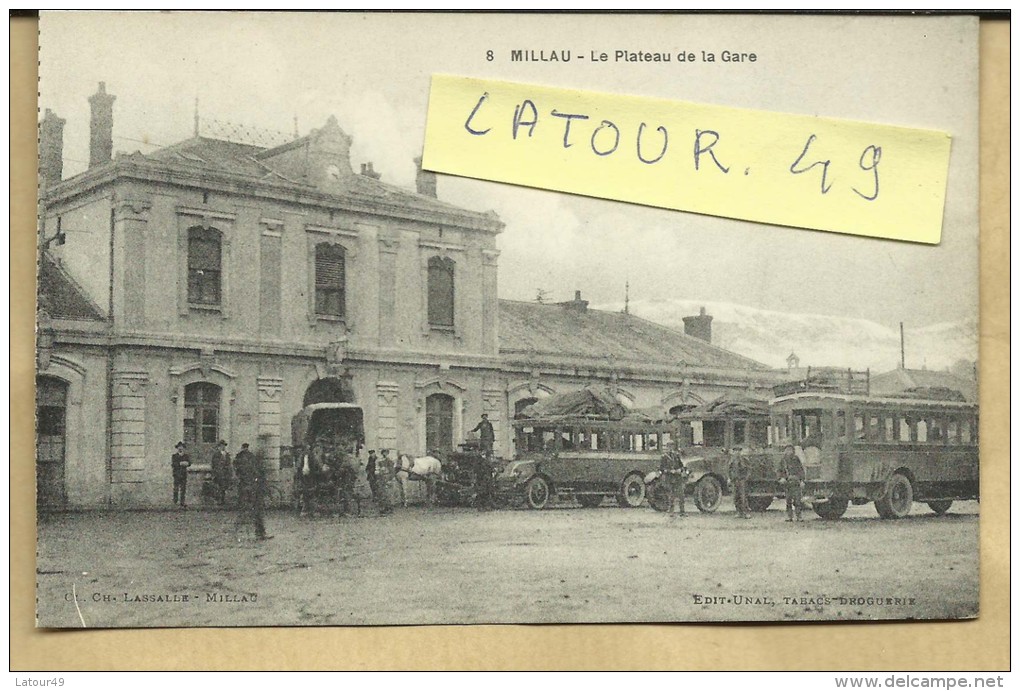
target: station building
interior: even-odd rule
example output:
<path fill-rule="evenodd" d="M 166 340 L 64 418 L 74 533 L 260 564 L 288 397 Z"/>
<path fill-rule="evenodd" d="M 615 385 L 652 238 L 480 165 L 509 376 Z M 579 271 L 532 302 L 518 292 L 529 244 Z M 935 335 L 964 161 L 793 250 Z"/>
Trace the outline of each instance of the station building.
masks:
<path fill-rule="evenodd" d="M 417 454 L 460 444 L 484 412 L 496 428 L 496 454 L 513 455 L 510 421 L 525 406 L 544 396 L 593 384 L 609 387 L 626 406 L 672 408 L 695 405 L 726 393 L 764 397 L 785 374 L 711 344 L 711 315 L 689 316 L 684 334 L 625 313 L 591 310 L 579 293 L 569 302 L 544 304 L 499 299 L 497 236 L 506 229 L 496 214 L 465 210 L 438 200 L 435 175 L 419 169 L 415 191 L 385 183 L 369 162 L 356 171 L 350 159 L 351 138 L 332 117 L 323 126 L 280 146 L 262 147 L 199 135 L 149 154 L 113 154 L 113 98 L 101 83 L 91 99 L 90 167 L 69 180 L 62 177 L 64 120 L 48 110 L 40 124 L 40 244 L 37 361 L 37 471 L 39 504 L 44 507 L 156 507 L 170 504 L 170 457 L 177 440 L 187 441 L 196 474 L 205 470 L 218 440 L 226 440 L 232 453 L 244 442 L 267 441 L 274 481 L 290 482 L 286 450 L 291 444 L 291 418 L 307 405 L 327 401 L 354 402 L 364 409 L 366 446 Z"/>

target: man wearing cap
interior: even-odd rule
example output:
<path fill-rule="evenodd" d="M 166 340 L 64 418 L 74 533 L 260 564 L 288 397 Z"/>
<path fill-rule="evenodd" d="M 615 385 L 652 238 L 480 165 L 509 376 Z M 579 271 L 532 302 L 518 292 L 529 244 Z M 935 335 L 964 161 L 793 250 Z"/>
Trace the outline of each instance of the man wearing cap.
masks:
<path fill-rule="evenodd" d="M 186 446 L 183 441 L 177 443 L 175 448 L 176 452 L 172 455 L 171 462 L 173 482 L 173 493 L 174 503 L 182 508 L 187 508 L 186 501 L 186 489 L 188 468 L 191 464 L 190 456 L 186 452 Z"/>
<path fill-rule="evenodd" d="M 216 451 L 214 451 L 211 461 L 212 478 L 217 490 L 217 500 L 220 505 L 224 504 L 226 492 L 230 485 L 231 481 L 231 460 L 230 455 L 227 450 L 228 445 L 225 440 L 221 440 Z"/>
<path fill-rule="evenodd" d="M 271 539 L 266 533 L 263 514 L 264 508 L 264 498 L 266 486 L 266 474 L 261 455 L 258 457 L 249 450 L 249 444 L 243 442 L 241 450 L 236 455 L 234 461 L 234 467 L 239 483 L 239 511 L 238 524 L 250 522 L 254 525 L 257 538 L 261 540 Z"/>
<path fill-rule="evenodd" d="M 802 521 L 802 510 L 803 490 L 805 478 L 805 470 L 792 445 L 787 445 L 780 463 L 779 474 L 779 482 L 785 487 L 787 522 Z"/>
<path fill-rule="evenodd" d="M 483 413 L 480 422 L 470 432 L 478 432 L 480 441 L 481 449 L 487 460 L 491 459 L 493 453 L 494 441 L 495 438 L 493 425 L 489 422 L 487 414 Z"/>

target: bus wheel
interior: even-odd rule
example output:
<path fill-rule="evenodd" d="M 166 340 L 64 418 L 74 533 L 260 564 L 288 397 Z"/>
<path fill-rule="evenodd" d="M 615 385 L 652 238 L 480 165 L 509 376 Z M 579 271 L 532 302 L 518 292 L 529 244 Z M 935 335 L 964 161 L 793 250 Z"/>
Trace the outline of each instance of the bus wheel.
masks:
<path fill-rule="evenodd" d="M 603 499 L 603 495 L 578 495 L 576 498 L 580 505 L 585 508 L 595 508 L 600 506 Z"/>
<path fill-rule="evenodd" d="M 711 513 L 715 511 L 721 503 L 722 493 L 722 489 L 718 480 L 711 476 L 705 476 L 698 481 L 694 489 L 694 496 L 695 504 L 700 511 L 706 513 Z"/>
<path fill-rule="evenodd" d="M 773 502 L 774 497 L 770 496 L 752 496 L 748 498 L 749 508 L 755 512 L 766 512 Z"/>
<path fill-rule="evenodd" d="M 833 497 L 825 502 L 818 502 L 813 504 L 813 508 L 816 514 L 820 517 L 827 520 L 833 520 L 841 518 L 845 514 L 850 500 L 844 497 Z"/>
<path fill-rule="evenodd" d="M 625 478 L 621 485 L 618 497 L 619 506 L 623 508 L 636 508 L 642 505 L 645 499 L 646 490 L 643 477 L 637 473 L 632 473 Z"/>
<path fill-rule="evenodd" d="M 528 481 L 525 490 L 527 504 L 530 508 L 538 510 L 543 509 L 547 506 L 550 495 L 550 489 L 546 480 L 540 476 L 535 476 Z"/>
<path fill-rule="evenodd" d="M 647 496 L 649 504 L 655 511 L 664 512 L 668 511 L 669 507 L 669 501 L 668 494 L 661 481 L 656 480 L 647 486 Z"/>
<path fill-rule="evenodd" d="M 912 487 L 909 479 L 900 473 L 896 473 L 889 479 L 884 496 L 875 502 L 876 509 L 881 517 L 885 519 L 895 519 L 902 518 L 909 514 L 913 501 Z"/>
<path fill-rule="evenodd" d="M 946 513 L 953 503 L 953 500 L 937 500 L 926 503 L 936 516 L 941 516 Z"/>

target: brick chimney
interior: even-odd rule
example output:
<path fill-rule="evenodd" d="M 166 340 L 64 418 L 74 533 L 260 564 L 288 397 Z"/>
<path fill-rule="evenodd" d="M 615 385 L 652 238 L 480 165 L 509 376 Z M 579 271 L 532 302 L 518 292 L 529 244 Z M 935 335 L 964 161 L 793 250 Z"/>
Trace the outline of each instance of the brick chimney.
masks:
<path fill-rule="evenodd" d="M 361 163 L 361 175 L 377 180 L 381 179 L 381 174 L 375 171 L 372 162 Z"/>
<path fill-rule="evenodd" d="M 66 121 L 55 114 L 47 107 L 44 117 L 39 126 L 39 169 L 40 187 L 44 189 L 49 186 L 60 182 L 62 178 L 63 132 Z"/>
<path fill-rule="evenodd" d="M 699 315 L 683 317 L 684 327 L 684 331 L 686 335 L 711 343 L 712 337 L 712 330 L 711 326 L 713 317 L 707 314 L 705 307 L 701 307 Z"/>
<path fill-rule="evenodd" d="M 105 82 L 99 82 L 98 91 L 88 98 L 91 105 L 89 168 L 109 162 L 112 158 L 113 146 L 113 104 L 116 97 L 106 93 L 106 87 Z"/>
<path fill-rule="evenodd" d="M 555 303 L 567 309 L 574 310 L 580 312 L 586 312 L 589 302 L 582 299 L 580 290 L 576 290 L 574 299 L 570 301 Z"/>
<path fill-rule="evenodd" d="M 414 161 L 416 165 L 417 172 L 416 177 L 416 189 L 418 194 L 435 198 L 437 197 L 437 181 L 436 176 L 433 172 L 422 170 L 422 157 L 416 157 Z"/>

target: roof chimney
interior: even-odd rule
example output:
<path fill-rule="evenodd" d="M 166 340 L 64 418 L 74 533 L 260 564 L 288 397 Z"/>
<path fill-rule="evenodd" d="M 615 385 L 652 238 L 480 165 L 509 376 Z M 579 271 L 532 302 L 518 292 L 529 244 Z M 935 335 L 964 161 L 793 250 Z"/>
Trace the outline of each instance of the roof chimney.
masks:
<path fill-rule="evenodd" d="M 377 180 L 381 178 L 381 174 L 374 170 L 372 162 L 361 163 L 361 175 Z"/>
<path fill-rule="evenodd" d="M 49 186 L 60 182 L 62 177 L 63 133 L 66 120 L 55 115 L 48 107 L 39 126 L 39 171 L 40 187 L 44 189 Z"/>
<path fill-rule="evenodd" d="M 581 290 L 575 290 L 575 298 L 571 301 L 556 303 L 564 308 L 582 312 L 586 312 L 589 302 L 581 298 Z"/>
<path fill-rule="evenodd" d="M 418 194 L 437 198 L 437 181 L 435 173 L 423 170 L 421 157 L 416 157 L 414 160 L 417 169 L 416 180 L 416 189 Z"/>
<path fill-rule="evenodd" d="M 711 343 L 712 337 L 712 330 L 711 326 L 713 317 L 707 314 L 705 307 L 701 306 L 699 315 L 683 317 L 684 327 L 684 331 L 686 335 Z"/>
<path fill-rule="evenodd" d="M 111 161 L 112 157 L 113 145 L 112 141 L 113 117 L 113 103 L 116 97 L 106 93 L 106 87 L 105 82 L 99 82 L 98 91 L 88 98 L 91 105 L 90 138 L 90 147 L 89 168 Z"/>

